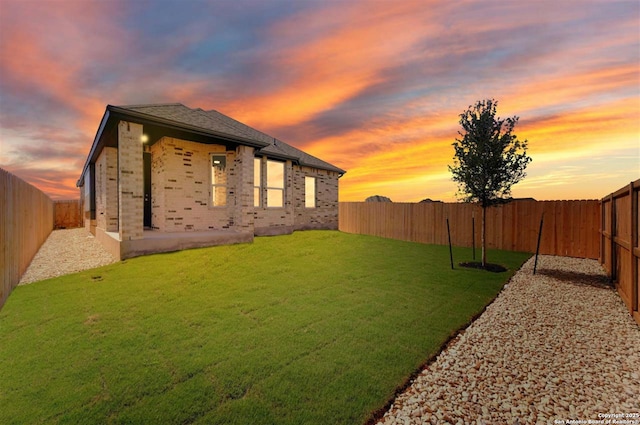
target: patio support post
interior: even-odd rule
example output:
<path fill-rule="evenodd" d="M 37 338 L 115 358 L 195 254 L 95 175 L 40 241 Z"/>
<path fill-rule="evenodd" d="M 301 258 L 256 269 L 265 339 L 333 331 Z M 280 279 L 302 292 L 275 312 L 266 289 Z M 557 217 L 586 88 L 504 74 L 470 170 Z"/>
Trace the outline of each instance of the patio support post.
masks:
<path fill-rule="evenodd" d="M 254 204 L 253 198 L 254 188 L 253 184 L 254 148 L 242 145 L 237 148 L 236 168 L 236 187 L 237 187 L 235 204 L 233 208 L 234 214 L 234 224 L 237 230 L 246 233 L 254 234 Z"/>
<path fill-rule="evenodd" d="M 118 125 L 118 198 L 119 236 L 121 241 L 143 239 L 143 146 L 141 139 L 143 132 L 143 125 L 124 121 L 120 121 Z"/>

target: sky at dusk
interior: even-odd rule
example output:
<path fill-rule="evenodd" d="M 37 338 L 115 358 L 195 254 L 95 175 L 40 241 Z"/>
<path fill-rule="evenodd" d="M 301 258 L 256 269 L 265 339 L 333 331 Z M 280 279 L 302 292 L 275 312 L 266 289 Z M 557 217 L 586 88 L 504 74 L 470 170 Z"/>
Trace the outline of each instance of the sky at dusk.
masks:
<path fill-rule="evenodd" d="M 428 198 L 454 202 L 457 189 L 446 166 L 453 164 L 453 144 L 459 129 L 459 114 L 479 99 L 496 98 L 500 117 L 520 116 L 515 132 L 521 140 L 527 139 L 531 158 L 526 178 L 513 188 L 513 197 L 533 197 L 540 200 L 600 198 L 640 177 L 640 4 L 637 0 L 421 1 L 398 0 L 284 1 L 275 0 L 155 1 L 0 0 L 0 167 L 37 186 L 55 199 L 78 199 L 76 184 L 107 104 L 116 105 L 180 102 L 192 108 L 214 109 L 348 171 L 340 180 L 340 201 L 360 201 L 371 195 L 384 195 L 397 202 L 413 202 Z"/>

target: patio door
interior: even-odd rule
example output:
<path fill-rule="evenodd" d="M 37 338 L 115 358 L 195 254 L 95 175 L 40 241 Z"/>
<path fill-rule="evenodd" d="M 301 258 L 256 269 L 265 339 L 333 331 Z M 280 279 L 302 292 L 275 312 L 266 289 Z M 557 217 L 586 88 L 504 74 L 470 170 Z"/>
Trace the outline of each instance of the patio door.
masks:
<path fill-rule="evenodd" d="M 151 152 L 143 152 L 143 174 L 144 196 L 143 226 L 147 228 L 152 227 L 152 209 L 151 186 Z"/>

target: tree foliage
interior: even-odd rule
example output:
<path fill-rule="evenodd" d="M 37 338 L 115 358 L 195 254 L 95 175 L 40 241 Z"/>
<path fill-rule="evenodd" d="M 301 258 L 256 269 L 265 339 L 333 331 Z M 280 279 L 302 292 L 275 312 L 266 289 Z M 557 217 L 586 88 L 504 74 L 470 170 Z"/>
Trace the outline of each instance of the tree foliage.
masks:
<path fill-rule="evenodd" d="M 460 139 L 456 138 L 453 146 L 455 150 L 454 165 L 448 167 L 458 185 L 460 198 L 466 202 L 477 202 L 482 208 L 482 266 L 486 268 L 486 208 L 504 202 L 511 192 L 511 187 L 526 176 L 525 170 L 531 158 L 526 155 L 527 140 L 519 141 L 513 130 L 518 121 L 518 116 L 502 119 L 496 117 L 497 103 L 493 98 L 476 102 L 460 115 L 460 123 L 463 131 L 459 131 Z"/>
<path fill-rule="evenodd" d="M 460 137 L 452 144 L 455 150 L 454 165 L 448 167 L 453 176 L 453 180 L 458 183 L 460 198 L 466 202 L 477 202 L 484 208 L 503 202 L 511 194 L 511 187 L 526 176 L 525 170 L 531 158 L 526 155 L 527 140 L 519 141 L 513 130 L 518 121 L 518 116 L 502 119 L 496 117 L 497 103 L 493 98 L 476 102 L 460 115 L 460 123 L 463 131 L 459 131 Z"/>

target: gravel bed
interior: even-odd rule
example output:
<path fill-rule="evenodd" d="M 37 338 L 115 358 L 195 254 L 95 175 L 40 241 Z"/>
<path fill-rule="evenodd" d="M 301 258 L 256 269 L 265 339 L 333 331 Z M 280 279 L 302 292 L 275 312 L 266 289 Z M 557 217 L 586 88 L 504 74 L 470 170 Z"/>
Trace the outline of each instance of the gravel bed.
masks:
<path fill-rule="evenodd" d="M 378 424 L 543 424 L 597 423 L 609 419 L 621 421 L 608 423 L 640 423 L 640 416 L 607 416 L 640 414 L 640 328 L 631 317 L 618 294 L 608 284 L 601 266 L 597 261 L 548 256 L 541 256 L 538 261 L 537 275 L 532 274 L 534 258 L 530 259 L 514 276 L 495 300 L 477 320 L 455 338 L 439 356 L 417 376 L 406 391 L 399 396 Z"/>
<path fill-rule="evenodd" d="M 49 236 L 37 253 L 21 278 L 19 285 L 28 284 L 37 281 L 98 267 L 116 262 L 115 258 L 105 250 L 97 240 L 84 228 L 72 229 L 54 230 Z"/>

